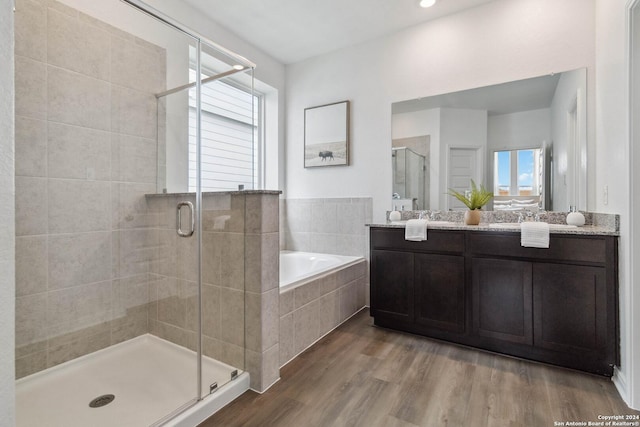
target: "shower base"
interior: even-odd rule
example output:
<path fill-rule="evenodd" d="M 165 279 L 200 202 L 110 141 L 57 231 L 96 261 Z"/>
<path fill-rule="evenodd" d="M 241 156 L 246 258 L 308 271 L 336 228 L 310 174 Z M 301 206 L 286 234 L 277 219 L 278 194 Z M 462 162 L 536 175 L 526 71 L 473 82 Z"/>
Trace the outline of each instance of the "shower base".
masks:
<path fill-rule="evenodd" d="M 16 397 L 17 427 L 48 426 L 80 427 L 145 426 L 152 425 L 178 409 L 193 402 L 196 394 L 196 353 L 154 336 L 147 334 L 76 359 L 21 379 L 16 382 Z M 236 368 L 203 356 L 203 396 L 207 396 L 166 424 L 170 426 L 194 426 L 249 389 L 249 375 L 245 372 L 231 382 L 231 374 Z M 111 403 L 95 408 L 89 406 L 91 401 L 101 396 L 111 394 L 116 397 Z M 208 396 L 210 383 L 217 382 L 219 390 Z M 109 399 L 101 399 L 102 404 Z"/>

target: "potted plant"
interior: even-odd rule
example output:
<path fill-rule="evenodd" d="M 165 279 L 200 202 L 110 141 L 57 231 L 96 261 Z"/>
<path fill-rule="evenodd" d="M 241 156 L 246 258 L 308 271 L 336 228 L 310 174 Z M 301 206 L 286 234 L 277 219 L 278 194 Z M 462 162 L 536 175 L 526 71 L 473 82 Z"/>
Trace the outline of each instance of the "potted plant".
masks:
<path fill-rule="evenodd" d="M 485 189 L 484 185 L 477 186 L 473 179 L 471 181 L 471 190 L 465 193 L 461 193 L 450 188 L 448 194 L 454 197 L 464 204 L 470 211 L 465 212 L 464 221 L 465 225 L 479 225 L 481 217 L 480 213 L 480 209 L 490 201 L 493 197 L 493 193 Z"/>

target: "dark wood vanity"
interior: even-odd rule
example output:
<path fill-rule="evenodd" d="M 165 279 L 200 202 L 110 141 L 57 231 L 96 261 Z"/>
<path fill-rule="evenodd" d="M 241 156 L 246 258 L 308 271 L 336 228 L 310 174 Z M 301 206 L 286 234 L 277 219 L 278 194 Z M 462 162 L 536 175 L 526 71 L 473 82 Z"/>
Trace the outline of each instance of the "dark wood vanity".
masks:
<path fill-rule="evenodd" d="M 551 234 L 549 249 L 525 248 L 520 245 L 520 232 L 429 229 L 428 240 L 420 242 L 405 241 L 403 228 L 370 226 L 371 264 L 371 312 L 375 325 L 413 333 L 496 352 L 607 376 L 613 375 L 613 367 L 619 363 L 617 272 L 617 235 Z"/>

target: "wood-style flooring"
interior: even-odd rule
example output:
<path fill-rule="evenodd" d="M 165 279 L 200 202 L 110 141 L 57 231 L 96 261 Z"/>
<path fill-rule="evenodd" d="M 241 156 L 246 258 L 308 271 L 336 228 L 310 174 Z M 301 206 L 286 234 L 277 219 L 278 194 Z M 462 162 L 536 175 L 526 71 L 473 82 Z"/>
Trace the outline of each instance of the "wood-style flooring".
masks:
<path fill-rule="evenodd" d="M 500 427 L 511 426 L 552 427 L 569 421 L 598 422 L 598 415 L 640 415 L 638 411 L 630 410 L 622 400 L 609 379 L 507 357 L 436 341 L 426 338 L 374 327 L 367 309 L 363 310 L 281 369 L 281 380 L 262 395 L 249 391 L 203 423 L 200 427 L 267 426 L 297 427 L 354 426 L 412 427 L 417 426 L 493 426 Z"/>

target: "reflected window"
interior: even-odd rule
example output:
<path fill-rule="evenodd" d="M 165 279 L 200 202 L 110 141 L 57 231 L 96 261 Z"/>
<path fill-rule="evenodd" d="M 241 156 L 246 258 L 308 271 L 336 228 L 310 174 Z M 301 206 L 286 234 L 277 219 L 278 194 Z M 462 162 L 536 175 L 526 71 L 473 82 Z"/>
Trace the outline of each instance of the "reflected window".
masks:
<path fill-rule="evenodd" d="M 542 176 L 541 161 L 541 149 L 525 149 L 521 150 L 512 150 L 498 151 L 494 153 L 494 194 L 500 196 L 539 196 L 541 189 L 541 180 Z"/>

